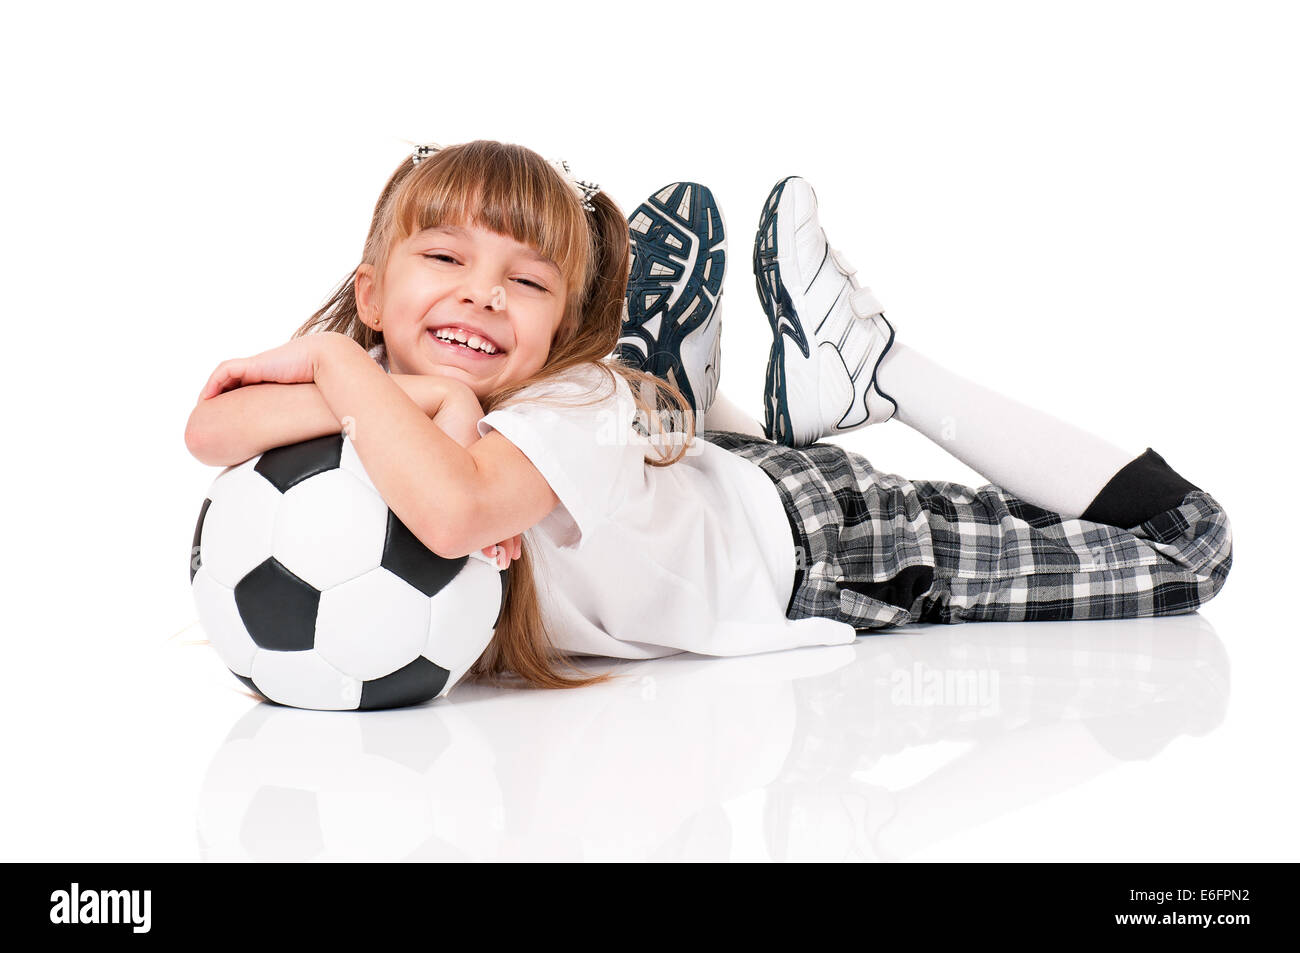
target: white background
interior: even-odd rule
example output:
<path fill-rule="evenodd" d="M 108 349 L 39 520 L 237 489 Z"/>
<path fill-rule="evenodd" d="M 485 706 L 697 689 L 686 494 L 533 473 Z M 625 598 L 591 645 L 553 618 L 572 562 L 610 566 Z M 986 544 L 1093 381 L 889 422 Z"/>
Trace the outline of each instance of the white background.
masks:
<path fill-rule="evenodd" d="M 0 59 L 6 101 L 0 203 L 8 312 L 5 352 L 4 692 L 0 856 L 11 859 L 118 859 L 304 855 L 290 831 L 303 797 L 315 803 L 329 856 L 860 858 L 1297 859 L 1295 796 L 1294 399 L 1300 206 L 1295 12 L 1285 3 L 634 4 L 26 4 L 7 10 Z M 675 659 L 637 668 L 625 687 L 523 697 L 481 692 L 416 711 L 370 716 L 275 712 L 254 704 L 203 646 L 185 571 L 194 519 L 214 471 L 188 457 L 182 433 L 200 387 L 217 362 L 281 344 L 356 265 L 377 193 L 412 141 L 459 142 L 473 137 L 522 142 L 600 183 L 627 209 L 668 181 L 706 182 L 724 207 L 732 254 L 724 301 L 722 391 L 756 415 L 770 335 L 754 295 L 748 255 L 762 200 L 777 179 L 799 173 L 816 185 L 829 238 L 853 260 L 909 344 L 951 368 L 1139 451 L 1150 446 L 1224 505 L 1233 521 L 1236 561 L 1225 590 L 1196 617 L 1141 623 L 933 627 L 859 640 L 857 646 L 726 661 Z M 943 712 L 889 701 L 891 677 L 973 658 L 1000 672 L 1001 712 Z M 842 438 L 886 471 L 979 484 L 983 480 L 901 423 Z M 271 780 L 286 751 L 313 753 L 287 779 Z M 810 730 L 820 739 L 817 772 L 794 749 Z M 1138 739 L 1121 759 L 1114 738 Z"/>

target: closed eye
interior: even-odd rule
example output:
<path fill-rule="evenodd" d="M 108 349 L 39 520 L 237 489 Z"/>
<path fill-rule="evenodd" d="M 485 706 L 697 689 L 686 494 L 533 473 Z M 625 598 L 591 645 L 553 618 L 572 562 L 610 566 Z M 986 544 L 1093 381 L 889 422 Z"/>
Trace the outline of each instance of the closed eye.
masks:
<path fill-rule="evenodd" d="M 458 264 L 457 260 L 453 257 L 442 253 L 426 254 L 421 255 L 427 259 L 451 262 L 451 263 Z"/>
<path fill-rule="evenodd" d="M 532 287 L 543 292 L 547 292 L 550 290 L 536 282 L 532 281 L 528 279 L 516 278 L 515 281 L 521 284 Z"/>

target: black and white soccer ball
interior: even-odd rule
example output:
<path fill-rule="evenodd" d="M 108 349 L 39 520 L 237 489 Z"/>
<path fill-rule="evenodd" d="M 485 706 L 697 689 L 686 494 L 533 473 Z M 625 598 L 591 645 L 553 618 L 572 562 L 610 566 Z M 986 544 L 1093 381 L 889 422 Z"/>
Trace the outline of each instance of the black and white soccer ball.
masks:
<path fill-rule="evenodd" d="M 195 531 L 190 568 L 192 590 L 202 625 L 222 661 L 241 682 L 271 701 L 298 708 L 340 710 L 390 708 L 416 704 L 448 692 L 488 647 L 500 617 L 508 574 L 479 552 L 455 560 L 440 557 L 425 547 L 392 512 L 372 484 L 350 440 L 341 433 L 276 448 L 220 473 L 205 496 Z"/>

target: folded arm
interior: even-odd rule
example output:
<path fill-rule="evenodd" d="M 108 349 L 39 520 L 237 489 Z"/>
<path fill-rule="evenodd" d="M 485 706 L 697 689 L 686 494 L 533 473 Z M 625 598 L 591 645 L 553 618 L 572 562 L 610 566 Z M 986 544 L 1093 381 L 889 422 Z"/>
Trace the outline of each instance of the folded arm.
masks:
<path fill-rule="evenodd" d="M 314 381 L 294 384 L 270 383 L 249 384 L 198 401 L 187 422 L 185 438 L 187 448 L 197 460 L 211 466 L 235 466 L 269 449 L 344 431 L 343 422 L 336 418 Z M 472 392 L 447 378 L 429 375 L 390 375 L 390 380 L 433 421 L 463 447 L 479 440 L 476 424 L 483 414 L 475 399 L 471 407 L 454 391 L 464 390 L 472 399 Z"/>
<path fill-rule="evenodd" d="M 496 431 L 478 440 L 476 414 L 468 413 L 470 400 L 478 402 L 467 385 L 447 377 L 387 375 L 356 342 L 339 335 L 322 336 L 313 383 L 247 385 L 201 401 L 191 415 L 185 443 L 199 460 L 214 465 L 235 464 L 273 447 L 341 431 L 343 418 L 350 417 L 349 438 L 374 485 L 391 509 L 424 545 L 444 557 L 457 558 L 522 533 L 540 521 L 559 502 L 549 485 L 523 453 Z"/>

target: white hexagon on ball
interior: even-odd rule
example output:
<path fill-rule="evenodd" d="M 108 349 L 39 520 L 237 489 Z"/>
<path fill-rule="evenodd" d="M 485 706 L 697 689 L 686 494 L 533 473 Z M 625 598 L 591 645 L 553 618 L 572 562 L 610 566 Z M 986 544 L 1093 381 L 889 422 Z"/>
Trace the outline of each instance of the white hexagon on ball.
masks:
<path fill-rule="evenodd" d="M 298 483 L 284 494 L 275 524 L 272 543 L 272 554 L 292 573 L 321 591 L 358 577 L 378 567 L 382 560 L 387 524 L 388 507 L 381 497 L 346 471 L 334 469 Z"/>
<path fill-rule="evenodd" d="M 209 496 L 212 501 L 204 520 L 200 542 L 200 562 L 216 582 L 232 590 L 250 570 L 264 562 L 272 553 L 272 528 L 283 497 L 273 485 L 253 469 L 250 461 L 222 474 L 213 484 Z"/>
<path fill-rule="evenodd" d="M 436 664 L 454 673 L 466 668 L 479 658 L 486 649 L 494 632 L 493 626 L 502 605 L 502 588 L 501 571 L 481 561 L 469 559 L 455 578 L 431 598 L 427 638 L 421 654 Z"/>
<path fill-rule="evenodd" d="M 216 581 L 205 564 L 199 568 L 192 582 L 194 599 L 200 615 L 205 633 L 224 664 L 236 674 L 245 677 L 251 677 L 252 660 L 259 648 L 249 636 L 238 611 L 233 590 Z"/>
<path fill-rule="evenodd" d="M 321 593 L 316 623 L 315 650 L 332 665 L 348 675 L 365 680 L 378 678 L 393 672 L 417 658 L 426 644 L 431 599 L 383 567 Z"/>
<path fill-rule="evenodd" d="M 355 710 L 361 701 L 361 681 L 339 671 L 314 651 L 277 651 L 261 649 L 254 656 L 251 677 L 258 688 L 272 700 L 284 705 L 300 708 L 322 710 Z"/>

